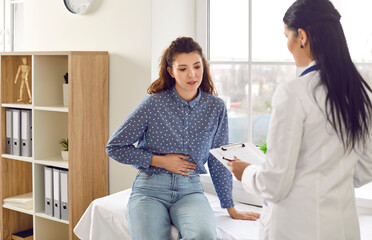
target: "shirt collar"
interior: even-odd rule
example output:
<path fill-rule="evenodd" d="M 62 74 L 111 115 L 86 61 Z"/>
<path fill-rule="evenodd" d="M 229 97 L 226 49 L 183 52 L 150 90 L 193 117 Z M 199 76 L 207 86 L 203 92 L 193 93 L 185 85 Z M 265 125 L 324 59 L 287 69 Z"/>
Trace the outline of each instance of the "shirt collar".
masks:
<path fill-rule="evenodd" d="M 316 65 L 316 61 L 315 60 L 311 62 L 308 66 L 304 67 L 296 67 L 296 76 L 298 77 L 302 76 L 300 75 L 309 68 L 310 68 L 315 65 Z"/>
<path fill-rule="evenodd" d="M 176 90 L 175 85 L 171 90 L 171 94 L 178 105 L 183 106 L 190 106 L 192 108 L 200 101 L 201 97 L 201 92 L 202 92 L 199 88 L 198 91 L 198 95 L 192 100 L 188 102 L 181 98 Z"/>

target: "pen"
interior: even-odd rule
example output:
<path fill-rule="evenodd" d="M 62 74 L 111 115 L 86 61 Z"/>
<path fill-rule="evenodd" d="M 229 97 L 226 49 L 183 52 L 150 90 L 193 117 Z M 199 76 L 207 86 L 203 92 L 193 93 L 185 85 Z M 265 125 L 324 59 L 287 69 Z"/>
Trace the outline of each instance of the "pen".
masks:
<path fill-rule="evenodd" d="M 234 161 L 234 159 L 231 159 L 223 157 L 224 160 L 230 161 Z"/>

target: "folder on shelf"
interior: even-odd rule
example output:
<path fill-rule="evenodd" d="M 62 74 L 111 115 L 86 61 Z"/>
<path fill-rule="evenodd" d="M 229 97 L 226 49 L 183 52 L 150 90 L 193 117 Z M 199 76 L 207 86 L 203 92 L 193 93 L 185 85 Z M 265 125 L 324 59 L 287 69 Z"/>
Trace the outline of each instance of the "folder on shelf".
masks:
<path fill-rule="evenodd" d="M 27 157 L 31 157 L 32 155 L 32 123 L 31 110 L 21 110 L 21 156 Z"/>
<path fill-rule="evenodd" d="M 15 233 L 11 235 L 11 240 L 33 240 L 33 229 L 29 229 L 24 231 L 16 233 Z"/>
<path fill-rule="evenodd" d="M 50 215 L 48 216 L 53 216 L 53 174 L 53 169 L 50 167 L 45 166 L 44 169 L 44 176 L 45 194 L 45 214 Z"/>
<path fill-rule="evenodd" d="M 13 139 L 13 143 L 12 150 L 13 155 L 17 155 L 20 156 L 20 117 L 20 110 L 18 109 L 13 109 L 12 112 L 12 121 Z"/>
<path fill-rule="evenodd" d="M 69 213 L 68 194 L 68 171 L 66 170 L 60 170 L 60 178 L 61 196 L 61 219 L 68 221 L 69 219 Z"/>
<path fill-rule="evenodd" d="M 11 197 L 4 199 L 4 204 L 8 204 L 12 206 L 29 210 L 33 209 L 33 201 L 32 192 L 28 193 L 27 193 Z"/>
<path fill-rule="evenodd" d="M 61 197 L 60 190 L 60 170 L 55 168 L 53 168 L 53 199 L 54 217 L 59 218 L 61 218 L 61 209 L 60 204 L 61 200 L 60 195 Z"/>
<path fill-rule="evenodd" d="M 12 109 L 6 108 L 6 154 L 13 154 L 12 149 L 13 140 L 12 139 Z"/>

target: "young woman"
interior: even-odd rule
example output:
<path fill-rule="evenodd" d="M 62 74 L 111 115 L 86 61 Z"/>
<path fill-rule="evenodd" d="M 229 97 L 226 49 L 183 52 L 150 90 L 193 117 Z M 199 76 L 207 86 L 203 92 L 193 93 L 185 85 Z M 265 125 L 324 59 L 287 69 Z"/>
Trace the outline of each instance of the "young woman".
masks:
<path fill-rule="evenodd" d="M 238 219 L 245 219 L 256 220 L 260 215 L 253 213 L 243 213 L 235 210 L 232 195 L 232 175 L 222 164 L 209 153 L 209 149 L 228 144 L 228 126 L 226 108 L 223 101 L 215 96 L 215 89 L 211 79 L 207 62 L 203 55 L 201 47 L 191 38 L 184 37 L 175 39 L 165 51 L 161 60 L 159 78 L 148 87 L 149 95 L 119 127 L 110 139 L 106 148 L 108 155 L 119 162 L 132 165 L 140 170 L 133 185 L 132 192 L 128 205 L 127 217 L 133 240 L 140 239 L 157 239 L 161 240 L 168 239 L 171 224 L 175 225 L 179 231 L 181 239 L 216 239 L 216 228 L 214 214 L 204 194 L 199 175 L 206 173 L 205 165 L 208 161 L 208 167 L 222 208 L 227 208 L 231 217 Z M 138 142 L 137 148 L 132 144 Z"/>
<path fill-rule="evenodd" d="M 333 239 L 341 240 L 360 239 L 359 228 L 355 201 L 354 188 L 372 181 L 372 138 L 371 134 L 372 122 L 371 89 L 358 72 L 351 60 L 340 21 L 340 15 L 329 0 L 297 0 L 287 11 L 284 18 L 288 49 L 292 54 L 298 67 L 307 67 L 300 77 L 277 87 L 273 99 L 273 113 L 268 133 L 266 162 L 261 166 L 254 166 L 238 160 L 231 163 L 232 170 L 237 179 L 241 180 L 246 191 L 260 195 L 266 202 L 261 217 L 260 239 L 326 240 Z"/>

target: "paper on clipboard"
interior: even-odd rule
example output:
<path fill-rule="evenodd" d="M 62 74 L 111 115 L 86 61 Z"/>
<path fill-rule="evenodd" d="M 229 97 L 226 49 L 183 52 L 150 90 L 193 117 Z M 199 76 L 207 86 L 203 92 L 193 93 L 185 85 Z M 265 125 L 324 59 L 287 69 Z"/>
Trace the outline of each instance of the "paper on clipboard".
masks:
<path fill-rule="evenodd" d="M 265 156 L 263 152 L 259 149 L 252 143 L 250 142 L 245 142 L 247 143 L 230 144 L 232 145 L 223 146 L 219 148 L 212 149 L 211 148 L 210 153 L 218 159 L 225 167 L 231 171 L 231 167 L 228 166 L 227 163 L 232 160 L 236 157 L 244 161 L 254 165 L 261 165 L 265 160 Z"/>

